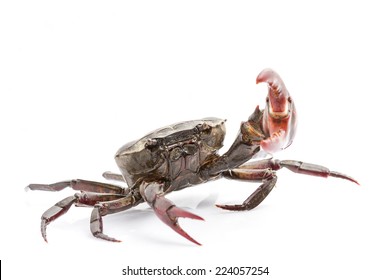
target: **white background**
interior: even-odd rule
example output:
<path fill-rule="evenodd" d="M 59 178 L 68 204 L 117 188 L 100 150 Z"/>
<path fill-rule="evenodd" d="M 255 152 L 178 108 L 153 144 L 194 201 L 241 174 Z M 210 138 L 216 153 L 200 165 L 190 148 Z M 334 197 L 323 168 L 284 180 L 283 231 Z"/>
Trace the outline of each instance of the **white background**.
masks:
<path fill-rule="evenodd" d="M 130 1 L 0 1 L 0 46 L 1 204 L 0 255 L 5 279 L 126 279 L 120 273 L 128 266 L 202 268 L 215 271 L 216 266 L 269 266 L 269 279 L 389 279 L 390 230 L 388 226 L 390 186 L 388 182 L 389 140 L 389 13 L 384 1 L 328 1 L 321 3 L 309 1 Z M 59 193 L 25 192 L 24 187 L 30 183 L 48 183 L 75 178 L 105 181 L 99 176 L 106 170 L 116 171 L 113 155 L 120 146 L 156 128 L 179 121 L 214 116 L 228 119 L 225 150 L 235 137 L 240 122 L 247 119 L 257 104 L 264 106 L 266 86 L 254 84 L 256 76 L 264 67 L 272 67 L 282 76 L 296 103 L 299 115 L 299 127 L 295 141 L 289 149 L 274 156 L 281 159 L 297 159 L 324 165 L 355 177 L 362 183 L 360 187 L 344 180 L 316 178 L 280 171 L 277 187 L 263 203 L 253 211 L 242 213 L 226 212 L 212 206 L 216 203 L 235 203 L 243 201 L 257 185 L 222 180 L 188 189 L 169 196 L 176 204 L 204 217 L 206 221 L 181 220 L 182 226 L 204 246 L 196 246 L 176 234 L 157 219 L 149 208 L 143 206 L 104 218 L 105 233 L 124 241 L 118 244 L 96 240 L 89 232 L 89 208 L 74 208 L 48 227 L 48 245 L 40 237 L 40 216 L 50 206 L 74 192 L 68 189 Z M 259 275 L 242 277 L 237 279 L 259 279 Z M 199 279 L 213 279 L 211 273 Z"/>

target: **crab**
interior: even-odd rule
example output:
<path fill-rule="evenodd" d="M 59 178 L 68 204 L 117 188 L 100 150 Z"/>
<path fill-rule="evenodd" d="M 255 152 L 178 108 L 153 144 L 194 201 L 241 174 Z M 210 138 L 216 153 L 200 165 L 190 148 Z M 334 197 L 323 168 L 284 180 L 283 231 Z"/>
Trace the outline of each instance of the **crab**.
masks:
<path fill-rule="evenodd" d="M 215 205 L 220 208 L 233 211 L 251 210 L 260 204 L 273 189 L 277 181 L 276 171 L 284 167 L 296 173 L 325 177 L 333 177 L 345 179 L 358 184 L 356 180 L 349 176 L 329 169 L 323 166 L 294 160 L 278 160 L 271 157 L 257 159 L 260 151 L 270 154 L 283 150 L 292 143 L 296 130 L 297 118 L 294 103 L 284 83 L 278 74 L 270 69 L 265 69 L 256 77 L 256 83 L 265 83 L 269 86 L 265 109 L 260 110 L 258 105 L 247 121 L 242 122 L 236 139 L 226 153 L 219 155 L 218 151 L 223 145 L 225 134 L 225 119 L 211 118 L 182 122 L 158 129 L 135 141 L 126 144 L 117 151 L 115 159 L 121 173 L 103 172 L 103 178 L 125 182 L 126 188 L 117 185 L 79 179 L 59 182 L 51 184 L 31 184 L 26 188 L 32 190 L 59 191 L 69 187 L 79 192 L 60 201 L 43 213 L 41 220 L 41 232 L 43 239 L 47 242 L 46 228 L 51 223 L 66 213 L 72 205 L 93 207 L 90 220 L 90 229 L 94 237 L 115 242 L 121 242 L 103 233 L 103 216 L 123 211 L 145 202 L 153 209 L 158 218 L 179 234 L 195 244 L 202 245 L 179 226 L 178 218 L 186 218 L 203 220 L 200 216 L 178 207 L 166 197 L 168 193 L 210 181 L 222 178 L 245 181 L 258 182 L 259 186 L 243 203 L 234 205 Z"/>

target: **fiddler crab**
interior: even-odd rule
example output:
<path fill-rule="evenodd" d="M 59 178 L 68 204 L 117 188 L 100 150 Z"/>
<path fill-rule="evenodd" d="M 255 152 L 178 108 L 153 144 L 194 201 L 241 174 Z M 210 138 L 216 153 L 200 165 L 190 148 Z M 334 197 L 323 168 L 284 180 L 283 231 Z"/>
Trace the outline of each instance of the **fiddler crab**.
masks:
<path fill-rule="evenodd" d="M 297 173 L 323 177 L 335 177 L 345 179 L 358 184 L 356 180 L 348 176 L 319 165 L 292 160 L 279 160 L 271 158 L 253 159 L 261 151 L 272 154 L 286 148 L 292 143 L 296 130 L 297 118 L 294 103 L 284 83 L 278 74 L 270 69 L 265 69 L 257 76 L 256 83 L 267 82 L 268 90 L 265 109 L 261 110 L 257 107 L 247 121 L 242 122 L 237 136 L 229 150 L 221 156 L 217 152 L 223 145 L 225 130 L 225 119 L 211 118 L 182 122 L 158 129 L 139 139 L 124 145 L 115 155 L 115 160 L 122 174 L 107 172 L 103 173 L 104 178 L 127 183 L 126 189 L 116 185 L 79 179 L 48 184 L 31 184 L 25 189 L 51 191 L 59 191 L 67 187 L 81 191 L 60 201 L 43 213 L 41 220 L 41 232 L 44 240 L 47 241 L 46 226 L 66 213 L 72 205 L 93 207 L 90 222 L 90 230 L 95 237 L 109 241 L 118 242 L 120 241 L 103 233 L 102 217 L 128 209 L 144 202 L 148 203 L 159 219 L 179 234 L 195 244 L 201 245 L 182 229 L 178 222 L 178 218 L 204 220 L 199 216 L 178 207 L 164 196 L 168 193 L 221 178 L 261 183 L 259 187 L 241 204 L 233 205 L 215 205 L 220 208 L 233 211 L 251 210 L 260 204 L 275 186 L 277 179 L 276 172 L 283 167 Z"/>

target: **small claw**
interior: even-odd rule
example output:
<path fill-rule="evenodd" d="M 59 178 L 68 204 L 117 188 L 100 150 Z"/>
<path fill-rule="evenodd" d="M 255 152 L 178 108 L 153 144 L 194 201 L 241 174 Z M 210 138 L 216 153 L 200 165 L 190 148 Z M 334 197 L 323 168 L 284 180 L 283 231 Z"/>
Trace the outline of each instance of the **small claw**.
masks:
<path fill-rule="evenodd" d="M 188 240 L 198 245 L 202 245 L 193 238 L 186 232 L 181 228 L 178 222 L 178 218 L 188 218 L 198 220 L 204 220 L 203 218 L 190 212 L 175 206 L 173 206 L 166 210 L 166 215 L 163 217 L 159 216 L 161 220 L 179 234 Z"/>
<path fill-rule="evenodd" d="M 179 224 L 177 222 L 172 225 L 169 226 L 176 232 L 188 240 L 200 246 L 203 245 L 197 241 L 193 238 L 185 231 L 181 228 Z"/>
<path fill-rule="evenodd" d="M 160 207 L 165 204 L 170 206 L 164 209 L 155 208 L 155 212 L 162 221 L 176 232 L 188 240 L 198 245 L 202 245 L 193 238 L 186 232 L 181 228 L 178 222 L 178 218 L 188 218 L 198 220 L 204 220 L 203 218 L 190 212 L 183 209 L 179 208 L 172 204 L 169 200 L 160 198 L 157 203 Z"/>
<path fill-rule="evenodd" d="M 163 187 L 164 187 L 163 182 L 153 182 L 151 183 L 145 182 L 140 186 L 141 193 L 144 198 L 152 208 L 159 219 L 162 221 L 176 232 L 188 240 L 198 245 L 202 245 L 194 239 L 183 230 L 180 226 L 178 222 L 178 218 L 188 218 L 198 220 L 203 220 L 203 218 L 183 209 L 179 208 L 171 201 L 164 197 Z"/>

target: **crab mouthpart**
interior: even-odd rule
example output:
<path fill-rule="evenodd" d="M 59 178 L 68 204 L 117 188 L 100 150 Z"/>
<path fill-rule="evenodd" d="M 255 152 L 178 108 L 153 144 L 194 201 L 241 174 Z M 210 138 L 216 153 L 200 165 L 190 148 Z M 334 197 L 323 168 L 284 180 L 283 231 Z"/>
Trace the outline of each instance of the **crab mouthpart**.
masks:
<path fill-rule="evenodd" d="M 286 117 L 290 114 L 289 102 L 290 98 L 289 94 L 281 78 L 276 72 L 271 69 L 265 69 L 257 76 L 256 83 L 266 82 L 268 85 L 268 95 L 267 100 L 270 117 L 271 116 L 278 119 Z"/>

